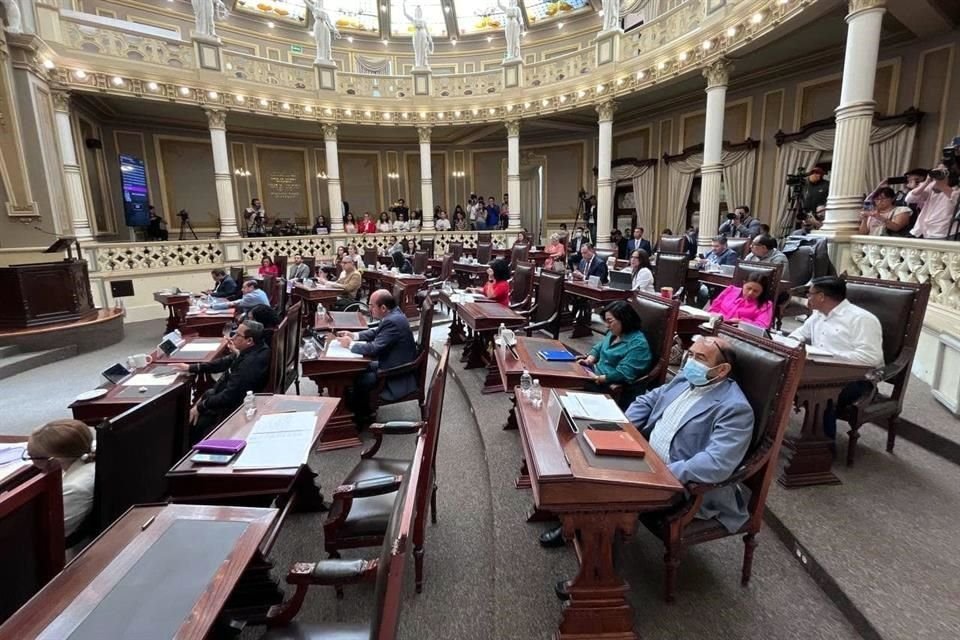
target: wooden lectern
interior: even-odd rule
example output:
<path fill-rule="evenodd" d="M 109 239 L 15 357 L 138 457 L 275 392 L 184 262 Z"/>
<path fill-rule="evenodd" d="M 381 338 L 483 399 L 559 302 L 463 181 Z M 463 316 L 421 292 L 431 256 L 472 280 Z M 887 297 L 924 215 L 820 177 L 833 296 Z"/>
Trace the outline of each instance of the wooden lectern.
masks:
<path fill-rule="evenodd" d="M 58 262 L 27 264 L 0 268 L 0 290 L 4 297 L 4 304 L 0 306 L 0 329 L 22 329 L 62 322 L 76 321 L 94 316 L 97 312 L 94 306 L 90 285 L 87 263 L 83 260 L 73 258 L 71 247 L 77 242 L 74 238 L 60 238 L 44 252 L 55 253 L 67 251 L 68 258 Z"/>

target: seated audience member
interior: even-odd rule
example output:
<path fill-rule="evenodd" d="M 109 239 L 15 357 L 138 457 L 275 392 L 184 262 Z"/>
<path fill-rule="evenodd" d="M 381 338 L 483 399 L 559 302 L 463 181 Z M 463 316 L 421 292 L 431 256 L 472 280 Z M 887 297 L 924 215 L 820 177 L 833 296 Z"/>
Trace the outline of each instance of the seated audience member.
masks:
<path fill-rule="evenodd" d="M 282 221 L 279 217 L 274 219 L 273 224 L 270 231 L 270 235 L 275 236 L 279 236 L 283 235 L 284 230 L 284 226 Z"/>
<path fill-rule="evenodd" d="M 408 223 L 408 227 L 409 231 L 416 232 L 420 231 L 422 227 L 422 212 L 420 209 L 416 209 L 411 211 L 409 216 Z"/>
<path fill-rule="evenodd" d="M 59 464 L 63 472 L 62 480 L 64 527 L 64 534 L 67 538 L 74 533 L 92 512 L 94 499 L 95 472 L 93 431 L 85 423 L 71 419 L 60 419 L 49 422 L 35 430 L 29 437 L 26 454 L 32 459 L 55 459 Z"/>
<path fill-rule="evenodd" d="M 413 274 L 413 268 L 411 263 L 404 255 L 401 251 L 397 251 L 390 254 L 393 261 L 393 268 L 397 269 L 398 272 L 402 274 Z"/>
<path fill-rule="evenodd" d="M 502 258 L 498 258 L 489 265 L 487 270 L 488 282 L 481 287 L 472 287 L 467 290 L 469 291 L 480 294 L 504 306 L 509 306 L 510 290 L 509 280 L 511 276 L 508 262 Z"/>
<path fill-rule="evenodd" d="M 454 214 L 453 224 L 452 227 L 454 231 L 465 231 L 469 230 L 469 223 L 466 218 L 466 214 L 460 205 L 457 205 Z"/>
<path fill-rule="evenodd" d="M 720 314 L 727 323 L 736 325 L 742 322 L 769 329 L 773 320 L 774 308 L 773 302 L 767 291 L 767 277 L 760 273 L 752 272 L 747 277 L 745 282 L 740 286 L 732 285 L 725 288 L 723 292 L 711 302 L 708 311 L 712 313 Z"/>
<path fill-rule="evenodd" d="M 593 246 L 590 242 L 585 242 L 581 247 L 580 254 L 582 258 L 579 264 L 573 274 L 573 278 L 577 280 L 585 280 L 595 276 L 599 278 L 601 283 L 605 284 L 608 279 L 608 270 L 606 262 L 598 257 Z"/>
<path fill-rule="evenodd" d="M 737 253 L 728 247 L 728 242 L 725 236 L 720 235 L 712 238 L 712 249 L 701 259 L 700 263 L 702 267 L 708 264 L 721 266 L 728 265 L 736 265 L 739 257 Z"/>
<path fill-rule="evenodd" d="M 646 252 L 648 256 L 653 254 L 653 250 L 650 242 L 643 237 L 644 233 L 644 229 L 641 227 L 636 227 L 633 231 L 632 237 L 627 241 L 627 247 L 628 255 L 638 250 L 642 250 Z"/>
<path fill-rule="evenodd" d="M 288 280 L 302 281 L 311 277 L 310 268 L 308 264 L 304 263 L 300 254 L 295 254 L 293 257 L 293 264 L 290 266 Z"/>
<path fill-rule="evenodd" d="M 547 256 L 544 263 L 544 269 L 552 270 L 556 267 L 554 265 L 564 266 L 565 247 L 561 240 L 559 233 L 555 233 L 550 236 L 545 249 Z"/>
<path fill-rule="evenodd" d="M 872 207 L 865 206 L 860 215 L 860 227 L 859 231 L 861 234 L 898 236 L 903 234 L 903 230 L 909 226 L 912 212 L 908 206 L 894 206 L 896 194 L 890 187 L 881 187 L 872 194 Z"/>
<path fill-rule="evenodd" d="M 216 298 L 228 298 L 236 295 L 238 290 L 238 286 L 235 280 L 223 269 L 214 269 L 211 272 L 215 285 L 214 289 L 209 291 L 209 295 Z"/>
<path fill-rule="evenodd" d="M 846 298 L 846 282 L 834 276 L 824 276 L 812 280 L 807 299 L 807 305 L 812 313 L 802 326 L 788 336 L 827 351 L 839 359 L 850 361 L 860 364 L 879 367 L 884 365 L 882 327 L 877 317 L 868 311 L 849 302 Z M 871 389 L 870 383 L 864 380 L 851 383 L 842 389 L 835 404 L 838 409 L 851 405 Z M 836 411 L 831 403 L 823 413 L 824 434 L 831 439 L 836 436 Z"/>
<path fill-rule="evenodd" d="M 356 333 L 342 331 L 337 333 L 341 345 L 372 360 L 366 371 L 358 376 L 346 399 L 352 411 L 361 419 L 368 417 L 370 408 L 369 393 L 376 386 L 377 370 L 388 369 L 411 362 L 417 356 L 417 347 L 407 318 L 397 305 L 397 301 L 389 291 L 381 289 L 372 293 L 369 300 L 370 312 L 373 318 L 380 321 L 376 327 Z M 388 401 L 403 397 L 413 392 L 417 387 L 416 374 L 412 373 L 391 377 L 386 383 L 381 399 Z"/>
<path fill-rule="evenodd" d="M 372 219 L 370 212 L 365 212 L 358 226 L 358 233 L 365 234 L 376 233 L 377 229 L 377 225 Z"/>
<path fill-rule="evenodd" d="M 561 223 L 558 230 L 557 235 L 559 236 L 560 240 L 565 246 L 569 240 L 569 232 L 566 223 Z"/>
<path fill-rule="evenodd" d="M 927 239 L 947 239 L 960 196 L 960 188 L 952 181 L 945 166 L 941 163 L 931 171 L 924 182 L 909 193 L 905 198 L 906 204 L 916 204 L 920 206 L 920 212 L 910 233 L 915 237 L 921 237 Z"/>
<path fill-rule="evenodd" d="M 609 393 L 611 385 L 630 385 L 649 371 L 652 365 L 652 354 L 646 337 L 641 328 L 641 318 L 628 302 L 620 300 L 609 304 L 604 312 L 604 320 L 609 330 L 602 340 L 593 347 L 588 355 L 579 357 L 578 361 L 593 369 L 590 375 L 592 384 L 586 391 Z M 636 394 L 625 394 L 627 403 L 632 401 Z"/>
<path fill-rule="evenodd" d="M 410 226 L 408 209 L 404 208 L 395 210 L 396 219 L 393 225 L 394 232 L 405 232 L 410 230 Z"/>
<path fill-rule="evenodd" d="M 359 252 L 358 247 L 354 244 L 350 244 L 347 249 L 347 254 L 352 258 L 355 265 L 358 269 L 362 270 L 366 268 L 366 266 Z M 370 267 L 372 268 L 376 268 L 375 264 Z"/>
<path fill-rule="evenodd" d="M 451 227 L 451 224 L 447 213 L 441 209 L 437 214 L 437 217 L 435 221 L 435 230 L 440 231 L 449 231 Z"/>
<path fill-rule="evenodd" d="M 389 246 L 384 253 L 387 255 L 392 255 L 394 252 L 399 251 L 403 252 L 405 249 L 405 244 L 402 240 L 398 240 L 397 236 L 391 236 L 389 242 Z"/>
<path fill-rule="evenodd" d="M 572 237 L 567 245 L 568 266 L 572 270 L 576 269 L 582 257 L 581 252 L 581 247 L 589 241 L 585 236 L 585 228 L 579 225 L 573 233 Z"/>
<path fill-rule="evenodd" d="M 336 251 L 334 259 L 334 264 L 338 266 L 340 265 L 343 257 L 347 255 L 347 249 L 342 245 L 336 246 Z"/>
<path fill-rule="evenodd" d="M 232 301 L 214 303 L 213 309 L 221 309 L 234 308 L 240 313 L 245 313 L 251 309 L 258 305 L 264 304 L 270 306 L 269 298 L 265 291 L 261 289 L 259 283 L 255 280 L 247 280 L 243 285 L 241 290 L 242 294 L 240 299 Z"/>
<path fill-rule="evenodd" d="M 324 235 L 329 233 L 329 226 L 324 216 L 323 215 L 319 215 L 312 229 L 313 235 Z"/>
<path fill-rule="evenodd" d="M 671 381 L 636 398 L 625 412 L 627 419 L 637 427 L 648 440 L 652 454 L 658 455 L 680 482 L 717 483 L 727 480 L 741 464 L 751 442 L 754 426 L 754 413 L 742 390 L 729 376 L 736 365 L 734 353 L 727 342 L 719 338 L 697 336 L 685 355 L 681 369 Z M 717 519 L 729 532 L 736 532 L 747 520 L 748 490 L 738 484 L 717 489 L 706 494 L 696 517 L 700 519 Z M 564 542 L 560 528 L 543 533 L 540 537 L 541 544 L 548 547 L 563 546 Z M 562 583 L 558 588 L 558 596 L 564 591 Z"/>
<path fill-rule="evenodd" d="M 758 235 L 753 240 L 751 246 L 751 252 L 744 260 L 748 262 L 755 262 L 763 264 L 778 265 L 782 265 L 781 275 L 780 276 L 782 280 L 789 280 L 789 261 L 786 255 L 779 250 L 777 240 L 771 236 L 767 235 Z"/>
<path fill-rule="evenodd" d="M 353 234 L 357 233 L 357 226 L 355 218 L 353 214 L 348 212 L 345 216 L 344 221 L 344 232 L 348 234 Z"/>
<path fill-rule="evenodd" d="M 379 220 L 376 226 L 377 233 L 389 233 L 392 229 L 392 225 L 389 214 L 385 211 L 380 214 Z"/>
<path fill-rule="evenodd" d="M 275 276 L 273 277 L 279 276 L 279 269 L 277 265 L 275 265 L 270 257 L 264 256 L 261 261 L 261 265 L 257 272 L 260 277 Z"/>
<path fill-rule="evenodd" d="M 205 392 L 190 409 L 189 420 L 191 427 L 191 443 L 195 443 L 207 436 L 210 432 L 242 404 L 247 391 L 262 392 L 268 381 L 271 352 L 269 345 L 264 342 L 264 326 L 259 322 L 248 319 L 238 327 L 229 344 L 231 353 L 208 363 L 185 364 L 181 363 L 171 364 L 172 368 L 193 373 L 223 373 L 213 387 Z"/>
<path fill-rule="evenodd" d="M 342 286 L 344 290 L 343 294 L 339 296 L 335 305 L 337 310 L 342 310 L 357 301 L 357 294 L 362 284 L 362 277 L 360 273 L 357 269 L 351 256 L 347 255 L 341 259 L 341 271 L 337 281 Z"/>
<path fill-rule="evenodd" d="M 634 250 L 630 256 L 630 264 L 625 270 L 631 272 L 633 277 L 632 286 L 632 291 L 642 291 L 650 293 L 654 293 L 654 277 L 650 267 L 650 262 L 648 254 L 643 250 Z"/>

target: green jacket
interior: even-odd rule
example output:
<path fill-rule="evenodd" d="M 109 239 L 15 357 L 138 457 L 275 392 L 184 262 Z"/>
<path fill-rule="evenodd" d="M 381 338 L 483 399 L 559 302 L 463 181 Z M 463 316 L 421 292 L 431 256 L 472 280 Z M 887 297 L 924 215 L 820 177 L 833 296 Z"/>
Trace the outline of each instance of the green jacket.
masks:
<path fill-rule="evenodd" d="M 605 376 L 607 384 L 632 383 L 649 371 L 652 366 L 652 354 L 647 340 L 643 332 L 639 330 L 622 336 L 618 344 L 612 344 L 613 334 L 608 332 L 601 341 L 592 348 L 590 353 L 597 361 L 594 367 L 597 374 Z"/>

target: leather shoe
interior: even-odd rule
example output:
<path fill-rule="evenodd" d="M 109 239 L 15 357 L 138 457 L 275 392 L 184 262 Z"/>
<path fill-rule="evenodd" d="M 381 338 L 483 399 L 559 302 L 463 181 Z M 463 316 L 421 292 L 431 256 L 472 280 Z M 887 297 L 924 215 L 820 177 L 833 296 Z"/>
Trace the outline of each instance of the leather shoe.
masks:
<path fill-rule="evenodd" d="M 570 599 L 570 595 L 567 589 L 567 580 L 561 580 L 556 583 L 555 588 L 555 594 L 559 600 L 566 602 Z"/>
<path fill-rule="evenodd" d="M 562 531 L 562 527 L 556 527 L 542 533 L 539 537 L 540 545 L 546 548 L 556 548 L 563 547 L 565 544 Z"/>

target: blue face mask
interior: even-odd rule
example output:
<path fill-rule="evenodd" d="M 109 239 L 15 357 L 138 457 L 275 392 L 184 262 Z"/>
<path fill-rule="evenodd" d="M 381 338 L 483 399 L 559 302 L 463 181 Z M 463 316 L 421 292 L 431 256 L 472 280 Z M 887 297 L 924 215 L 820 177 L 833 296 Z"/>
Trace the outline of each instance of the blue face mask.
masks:
<path fill-rule="evenodd" d="M 689 356 L 682 367 L 681 371 L 686 380 L 695 386 L 705 386 L 711 381 L 707 374 L 711 368 Z"/>

